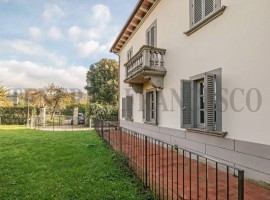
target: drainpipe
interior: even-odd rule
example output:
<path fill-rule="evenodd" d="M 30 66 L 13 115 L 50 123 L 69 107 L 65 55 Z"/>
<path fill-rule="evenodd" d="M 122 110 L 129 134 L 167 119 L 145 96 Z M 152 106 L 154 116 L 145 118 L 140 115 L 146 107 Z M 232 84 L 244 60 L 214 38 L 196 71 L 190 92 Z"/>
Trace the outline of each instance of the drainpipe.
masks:
<path fill-rule="evenodd" d="M 120 57 L 119 53 L 118 53 L 113 50 L 111 52 L 118 56 L 119 71 L 118 74 L 118 96 L 117 94 L 118 98 L 118 106 L 119 104 L 118 113 L 118 122 L 120 123 L 120 66 L 121 66 L 120 62 L 121 64 Z M 120 124 L 118 125 L 120 126 Z"/>

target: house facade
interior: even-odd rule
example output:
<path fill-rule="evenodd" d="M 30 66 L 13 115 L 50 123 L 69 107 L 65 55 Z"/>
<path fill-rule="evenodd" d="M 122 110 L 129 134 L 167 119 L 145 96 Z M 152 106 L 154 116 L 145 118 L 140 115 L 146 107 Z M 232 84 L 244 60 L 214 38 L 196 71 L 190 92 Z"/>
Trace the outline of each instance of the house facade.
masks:
<path fill-rule="evenodd" d="M 120 109 L 119 113 L 121 126 L 140 133 L 210 156 L 245 170 L 245 177 L 270 183 L 270 133 L 269 129 L 270 117 L 270 87 L 268 75 L 270 74 L 270 14 L 267 10 L 270 6 L 270 0 L 255 1 L 251 0 L 139 0 L 137 4 L 112 47 L 111 52 L 119 55 L 120 69 L 120 88 L 119 101 Z"/>

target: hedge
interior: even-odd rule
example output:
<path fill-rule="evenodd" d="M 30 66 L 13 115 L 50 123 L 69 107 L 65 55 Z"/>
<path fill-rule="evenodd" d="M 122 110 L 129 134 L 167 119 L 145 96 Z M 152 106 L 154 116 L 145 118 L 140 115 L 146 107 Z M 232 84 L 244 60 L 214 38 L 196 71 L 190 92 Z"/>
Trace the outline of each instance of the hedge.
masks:
<path fill-rule="evenodd" d="M 28 109 L 28 107 L 0 107 L 0 111 L 1 123 L 2 125 L 7 124 L 16 124 L 21 125 L 26 124 Z M 29 107 L 29 111 L 30 115 L 32 114 L 36 114 L 37 112 L 37 110 L 33 107 Z"/>

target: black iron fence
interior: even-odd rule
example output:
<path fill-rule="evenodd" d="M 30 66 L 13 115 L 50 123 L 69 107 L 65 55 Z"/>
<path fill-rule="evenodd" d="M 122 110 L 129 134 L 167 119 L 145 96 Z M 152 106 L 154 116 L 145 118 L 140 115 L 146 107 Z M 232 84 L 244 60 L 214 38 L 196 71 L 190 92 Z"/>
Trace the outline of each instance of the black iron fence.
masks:
<path fill-rule="evenodd" d="M 117 152 L 121 153 L 127 157 L 129 166 L 133 169 L 147 187 L 153 191 L 157 198 L 162 199 L 233 199 L 244 200 L 244 171 L 228 164 L 218 161 L 214 159 L 163 141 L 118 126 L 118 124 L 100 120 L 94 118 L 94 128 L 103 139 L 108 142 L 111 147 Z"/>
<path fill-rule="evenodd" d="M 48 130 L 52 131 L 67 130 L 86 130 L 90 128 L 91 128 L 91 123 L 90 119 L 89 119 L 78 117 L 68 116 L 61 115 L 57 116 L 48 116 L 45 118 L 41 116 L 33 117 L 31 119 L 31 127 L 32 127 L 39 130 Z"/>

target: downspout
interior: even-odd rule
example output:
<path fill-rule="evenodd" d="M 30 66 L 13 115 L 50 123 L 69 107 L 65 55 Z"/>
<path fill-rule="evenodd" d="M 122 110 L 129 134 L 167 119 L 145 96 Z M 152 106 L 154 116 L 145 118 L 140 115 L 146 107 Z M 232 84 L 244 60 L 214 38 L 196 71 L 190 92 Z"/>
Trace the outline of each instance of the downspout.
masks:
<path fill-rule="evenodd" d="M 119 53 L 118 53 L 114 51 L 110 51 L 113 53 L 118 56 L 118 63 L 119 67 L 118 74 L 118 96 L 117 94 L 118 98 L 118 106 L 119 104 L 118 109 L 118 121 L 120 126 L 120 65 L 121 67 L 120 62 L 120 57 Z"/>

